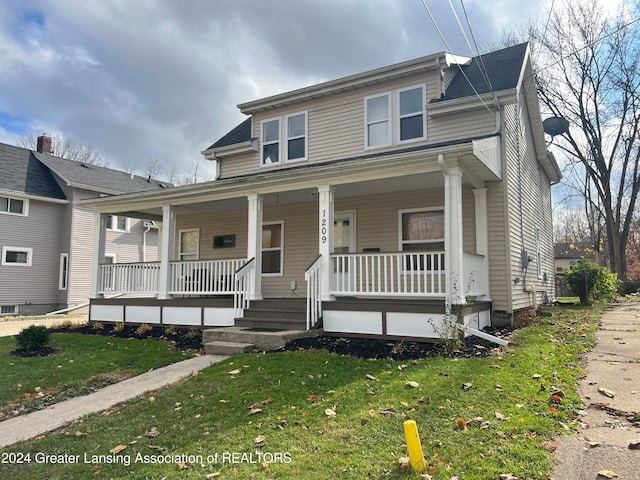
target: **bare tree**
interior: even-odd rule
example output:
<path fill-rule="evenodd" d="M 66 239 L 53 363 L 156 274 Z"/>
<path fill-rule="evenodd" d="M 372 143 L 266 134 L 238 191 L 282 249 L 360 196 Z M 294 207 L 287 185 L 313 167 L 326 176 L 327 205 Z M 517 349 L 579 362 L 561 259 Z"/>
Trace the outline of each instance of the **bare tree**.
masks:
<path fill-rule="evenodd" d="M 158 158 L 154 156 L 150 157 L 145 169 L 145 175 L 150 178 L 157 179 L 159 178 L 162 170 L 160 162 Z"/>
<path fill-rule="evenodd" d="M 601 1 L 585 2 L 578 0 L 565 0 L 564 4 L 549 14 L 548 22 L 530 27 L 530 34 L 537 60 L 537 81 L 540 98 L 548 114 L 568 119 L 571 128 L 553 143 L 566 154 L 571 166 L 571 172 L 583 181 L 587 212 L 594 220 L 601 214 L 606 228 L 606 246 L 612 270 L 625 279 L 626 269 L 625 253 L 640 186 L 640 24 L 630 15 L 629 6 L 624 5 L 613 16 Z"/>
<path fill-rule="evenodd" d="M 108 166 L 108 162 L 89 144 L 82 144 L 68 137 L 63 137 L 59 135 L 51 135 L 51 149 L 53 154 L 59 157 L 92 165 L 103 166 Z M 37 149 L 37 134 L 32 132 L 22 135 L 18 142 L 21 147 L 33 150 Z"/>

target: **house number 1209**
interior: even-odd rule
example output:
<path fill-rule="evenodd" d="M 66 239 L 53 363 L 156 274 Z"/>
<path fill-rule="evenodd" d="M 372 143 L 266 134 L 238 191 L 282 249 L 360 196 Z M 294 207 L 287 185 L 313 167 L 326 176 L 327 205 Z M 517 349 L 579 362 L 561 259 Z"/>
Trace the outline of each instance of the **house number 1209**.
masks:
<path fill-rule="evenodd" d="M 328 232 L 327 223 L 327 217 L 326 210 L 322 209 L 322 214 L 320 228 L 321 243 L 326 245 L 327 241 L 327 230 Z"/>

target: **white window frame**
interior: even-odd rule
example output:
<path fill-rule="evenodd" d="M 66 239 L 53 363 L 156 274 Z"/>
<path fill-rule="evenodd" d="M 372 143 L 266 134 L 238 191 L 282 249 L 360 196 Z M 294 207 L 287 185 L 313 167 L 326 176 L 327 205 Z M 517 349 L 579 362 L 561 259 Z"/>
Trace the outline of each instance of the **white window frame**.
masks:
<path fill-rule="evenodd" d="M 395 125 L 395 139 L 398 144 L 403 144 L 426 140 L 426 113 L 425 109 L 426 101 L 426 89 L 423 84 L 419 84 L 396 90 L 396 102 L 394 115 Z M 420 88 L 422 95 L 421 103 L 422 109 L 420 113 L 422 117 L 422 136 L 405 140 L 401 140 L 401 120 L 404 118 L 408 118 L 418 116 L 418 112 L 413 112 L 405 115 L 401 115 L 400 110 L 400 96 L 402 92 L 413 90 Z"/>
<path fill-rule="evenodd" d="M 364 150 L 372 150 L 397 145 L 402 145 L 426 140 L 427 136 L 426 93 L 426 84 L 417 84 L 396 89 L 367 96 L 364 99 Z M 411 90 L 420 88 L 422 92 L 422 109 L 421 113 L 423 121 L 423 129 L 422 136 L 405 140 L 400 139 L 400 129 L 401 119 L 407 117 L 417 116 L 418 112 L 414 112 L 400 116 L 400 93 Z M 389 142 L 377 145 L 369 145 L 369 124 L 378 123 L 382 121 L 374 122 L 368 122 L 368 102 L 372 99 L 387 96 L 388 102 L 388 134 Z"/>
<path fill-rule="evenodd" d="M 8 196 L 4 195 L 0 195 L 0 198 L 7 198 L 7 205 L 8 211 L 0 210 L 0 214 L 18 216 L 28 216 L 29 210 L 29 199 L 25 198 L 21 198 Z M 23 206 L 21 213 L 17 213 L 9 211 L 10 209 L 10 204 L 12 200 L 21 201 Z"/>
<path fill-rule="evenodd" d="M 282 163 L 282 119 L 279 117 L 272 118 L 266 119 L 261 122 L 261 128 L 260 135 L 261 145 L 260 149 L 261 153 L 260 158 L 261 158 L 260 163 L 261 167 L 268 167 L 274 165 L 278 165 Z M 276 121 L 278 122 L 278 136 L 277 140 L 273 140 L 265 143 L 264 136 L 264 128 L 265 124 Z M 278 162 L 265 163 L 264 148 L 267 145 L 272 145 L 278 143 Z"/>
<path fill-rule="evenodd" d="M 308 160 L 309 143 L 308 124 L 308 111 L 304 110 L 277 117 L 268 118 L 261 121 L 260 139 L 261 143 L 260 152 L 260 167 L 268 167 L 276 165 L 281 165 L 285 163 L 294 163 Z M 288 141 L 303 138 L 305 141 L 305 156 L 289 160 Z M 293 136 L 289 136 L 288 122 L 290 117 L 294 117 L 304 115 L 304 135 Z M 265 124 L 278 121 L 278 139 L 265 142 L 264 137 L 264 128 Z M 265 163 L 264 148 L 267 145 L 273 145 L 278 143 L 278 162 Z"/>
<path fill-rule="evenodd" d="M 540 229 L 537 225 L 534 230 L 535 240 L 535 248 L 537 276 L 538 280 L 543 278 L 542 259 L 541 245 L 540 234 Z"/>
<path fill-rule="evenodd" d="M 69 253 L 60 253 L 59 276 L 59 290 L 67 290 L 68 284 L 69 260 Z"/>
<path fill-rule="evenodd" d="M 0 305 L 0 315 L 14 315 L 18 313 L 18 306 L 16 305 Z M 9 309 L 11 307 L 12 311 L 3 311 L 3 309 Z"/>
<path fill-rule="evenodd" d="M 24 247 L 3 246 L 2 251 L 2 266 L 8 266 L 31 267 L 32 263 L 33 249 Z M 18 252 L 27 254 L 27 263 L 6 262 L 6 256 L 8 252 Z"/>
<path fill-rule="evenodd" d="M 121 215 L 108 215 L 107 230 L 125 233 L 130 231 L 130 223 L 129 218 Z M 118 229 L 118 222 L 119 218 L 125 218 L 125 229 Z"/>
<path fill-rule="evenodd" d="M 182 243 L 182 234 L 189 232 L 197 232 L 197 248 L 195 253 L 196 257 L 195 259 L 189 261 L 199 260 L 200 246 L 199 240 L 200 240 L 200 228 L 190 228 L 188 229 L 183 229 L 179 230 L 178 235 L 178 242 L 179 246 L 178 251 L 178 257 L 179 261 L 186 261 L 182 259 L 184 255 L 193 255 L 193 253 L 186 253 L 182 251 L 183 246 Z"/>
<path fill-rule="evenodd" d="M 262 248 L 260 252 L 271 251 L 280 251 L 280 265 L 279 272 L 273 273 L 267 273 L 261 272 L 262 277 L 280 277 L 284 276 L 284 253 L 285 239 L 284 220 L 279 221 L 275 221 L 263 222 L 262 228 L 269 225 L 280 225 L 280 247 Z"/>
<path fill-rule="evenodd" d="M 393 141 L 392 136 L 392 127 L 393 119 L 391 99 L 392 97 L 391 92 L 384 92 L 373 95 L 366 96 L 364 100 L 365 104 L 364 113 L 364 136 L 365 150 L 383 148 L 392 145 Z M 385 120 L 380 120 L 373 122 L 369 122 L 368 117 L 369 100 L 387 96 L 387 132 L 388 142 L 386 143 L 374 145 L 369 145 L 369 126 L 375 123 L 381 123 Z"/>
<path fill-rule="evenodd" d="M 403 214 L 408 213 L 436 212 L 444 212 L 445 208 L 444 206 L 436 206 L 434 207 L 415 208 L 407 209 L 402 209 L 398 210 L 398 241 L 399 251 L 403 253 L 403 246 L 406 244 L 413 244 L 418 243 L 422 244 L 427 243 L 444 243 L 444 235 L 442 239 L 430 240 L 419 241 L 419 242 L 404 241 L 403 236 L 403 225 L 402 220 Z M 444 220 L 446 223 L 446 218 Z"/>

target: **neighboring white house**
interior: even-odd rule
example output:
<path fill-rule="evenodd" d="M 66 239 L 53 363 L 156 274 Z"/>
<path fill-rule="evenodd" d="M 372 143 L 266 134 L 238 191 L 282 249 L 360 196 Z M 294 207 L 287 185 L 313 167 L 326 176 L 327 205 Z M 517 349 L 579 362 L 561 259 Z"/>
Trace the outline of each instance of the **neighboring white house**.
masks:
<path fill-rule="evenodd" d="M 554 296 L 554 263 L 551 215 L 551 186 L 562 177 L 553 156 L 546 150 L 528 43 L 473 58 L 439 53 L 238 105 L 248 118 L 202 153 L 217 164 L 217 180 L 162 192 L 144 192 L 83 201 L 82 205 L 96 209 L 96 223 L 104 234 L 108 216 L 127 212 L 162 220 L 160 259 L 155 265 L 129 267 L 104 264 L 105 235 L 97 236 L 91 316 L 92 320 L 199 326 L 281 327 L 298 297 L 307 311 L 298 329 L 322 326 L 326 333 L 395 338 L 435 338 L 453 304 L 466 324 L 476 328 L 502 323 Z M 132 276 L 148 280 L 129 289 Z M 128 294 L 120 298 L 102 298 L 113 293 Z"/>
<path fill-rule="evenodd" d="M 0 265 L 0 315 L 34 315 L 87 304 L 89 300 L 95 231 L 92 210 L 78 204 L 82 199 L 129 192 L 161 189 L 161 183 L 115 170 L 81 163 L 57 157 L 50 154 L 50 138 L 42 135 L 38 140 L 38 152 L 0 143 L 0 164 L 3 173 L 0 177 L 0 247 L 2 254 Z M 156 224 L 121 215 L 109 217 L 105 249 L 105 260 L 115 262 L 130 262 L 153 261 L 158 259 L 158 232 Z"/>

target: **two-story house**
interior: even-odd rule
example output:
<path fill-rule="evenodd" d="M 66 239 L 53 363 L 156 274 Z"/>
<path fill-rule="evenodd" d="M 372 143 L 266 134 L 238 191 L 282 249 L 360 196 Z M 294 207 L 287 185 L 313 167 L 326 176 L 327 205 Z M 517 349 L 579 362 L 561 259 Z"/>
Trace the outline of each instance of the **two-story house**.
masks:
<path fill-rule="evenodd" d="M 63 309 L 85 306 L 86 312 L 89 300 L 95 231 L 93 210 L 79 204 L 81 199 L 146 190 L 162 190 L 161 183 L 124 172 L 56 157 L 51 152 L 51 139 L 44 135 L 39 137 L 36 151 L 0 143 L 0 164 L 3 173 L 0 177 L 0 247 L 2 251 L 0 266 L 0 315 L 28 315 L 41 314 Z M 140 262 L 158 260 L 158 227 L 151 222 L 114 214 L 106 219 L 107 225 L 104 261 L 119 262 Z"/>
<path fill-rule="evenodd" d="M 96 209 L 97 238 L 91 320 L 186 325 L 206 327 L 229 325 L 251 328 L 291 328 L 298 301 L 306 314 L 296 328 L 309 329 L 320 326 L 329 334 L 429 339 L 439 337 L 453 307 L 457 321 L 475 329 L 507 321 L 555 295 L 551 211 L 551 185 L 562 177 L 554 158 L 546 149 L 528 43 L 471 58 L 438 53 L 238 105 L 248 118 L 202 153 L 217 165 L 215 181 L 158 192 L 144 192 L 83 201 L 82 205 Z M 107 216 L 121 214 L 153 218 L 161 223 L 160 260 L 156 266 L 121 266 L 103 264 Z M 114 277 L 129 286 L 128 276 L 145 276 L 147 282 L 135 289 L 112 290 Z M 109 293 L 127 293 L 128 297 L 104 299 Z M 155 297 L 129 298 L 137 292 Z"/>

